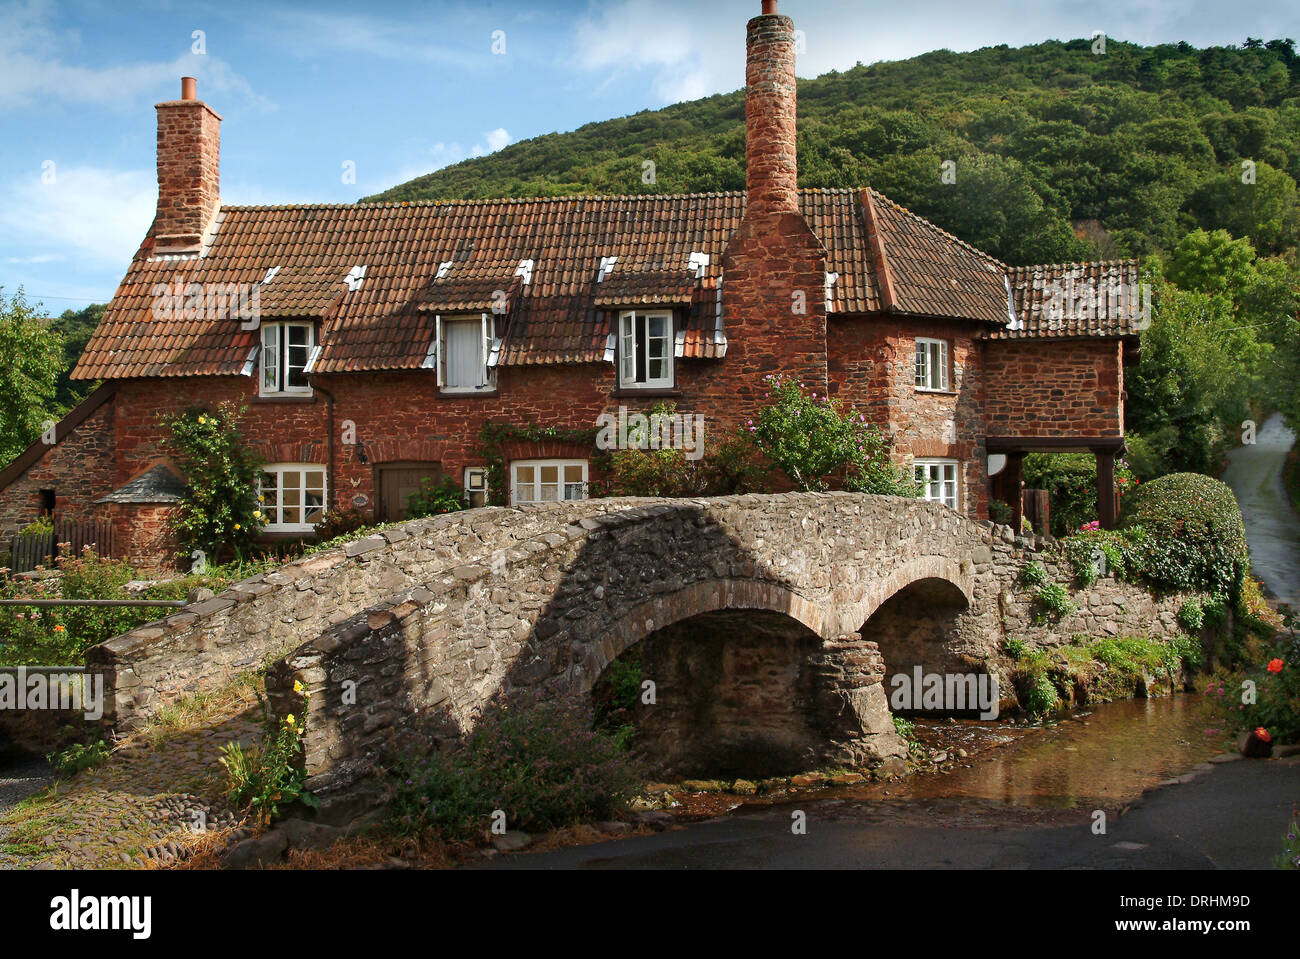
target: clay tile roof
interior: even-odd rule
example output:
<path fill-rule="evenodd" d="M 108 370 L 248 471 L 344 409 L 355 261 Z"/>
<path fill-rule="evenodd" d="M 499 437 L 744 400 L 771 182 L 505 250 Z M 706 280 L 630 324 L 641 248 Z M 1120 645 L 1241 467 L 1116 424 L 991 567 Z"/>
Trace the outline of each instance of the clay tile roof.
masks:
<path fill-rule="evenodd" d="M 258 334 L 230 315 L 154 315 L 152 290 L 159 284 L 260 284 L 271 267 L 281 268 L 259 291 L 263 316 L 319 317 L 321 353 L 313 369 L 320 373 L 421 367 L 433 334 L 433 313 L 490 310 L 499 290 L 507 294 L 507 315 L 498 321 L 502 365 L 601 362 L 618 308 L 653 304 L 686 308 L 678 348 L 685 357 L 716 358 L 725 350 L 725 331 L 719 328 L 717 284 L 727 243 L 744 215 L 745 195 L 734 193 L 292 206 L 224 206 L 200 257 L 153 256 L 153 237 L 145 239 L 73 374 L 78 379 L 242 373 L 249 370 Z M 1007 321 L 1006 270 L 1001 264 L 870 190 L 803 190 L 800 203 L 806 219 L 827 250 L 831 312 L 843 314 L 893 313 L 964 318 L 1001 325 Z M 358 265 L 366 268 L 360 284 L 351 289 L 342 279 Z M 688 266 L 692 252 L 708 256 L 702 277 Z M 515 274 L 524 259 L 534 261 L 529 284 Z M 597 284 L 601 258 L 616 257 L 613 269 Z M 437 280 L 441 263 L 452 266 Z"/>
<path fill-rule="evenodd" d="M 259 307 L 262 316 L 270 318 L 288 317 L 319 318 L 326 316 L 347 290 L 344 278 L 349 269 L 329 266 L 294 266 L 278 268 L 270 282 L 258 283 Z"/>
<path fill-rule="evenodd" d="M 1009 319 L 1004 264 L 960 240 L 874 191 L 866 191 L 862 204 L 869 221 L 874 217 L 875 230 L 869 230 L 874 248 L 883 247 L 883 258 L 892 286 L 886 307 L 898 313 L 962 318 L 1004 325 Z"/>
<path fill-rule="evenodd" d="M 1109 337 L 1137 335 L 1149 315 L 1149 294 L 1143 294 L 1138 261 L 1132 259 L 1100 262 L 1012 267 L 1010 275 L 1018 320 L 1017 326 L 998 330 L 994 338 L 1029 338 L 1090 336 Z"/>

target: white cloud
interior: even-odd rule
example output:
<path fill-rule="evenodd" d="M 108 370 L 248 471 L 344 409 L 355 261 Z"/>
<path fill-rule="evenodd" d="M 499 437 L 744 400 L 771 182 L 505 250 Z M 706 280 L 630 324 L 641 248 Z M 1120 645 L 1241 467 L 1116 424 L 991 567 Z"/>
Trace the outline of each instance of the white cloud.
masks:
<path fill-rule="evenodd" d="M 109 170 L 83 166 L 57 169 L 54 183 L 42 183 L 39 174 L 10 183 L 0 196 L 0 235 L 4 235 L 4 247 L 17 253 L 9 262 L 23 262 L 22 250 L 39 249 L 56 252 L 28 255 L 26 262 L 53 262 L 41 257 L 64 257 L 89 266 L 114 266 L 124 270 L 147 231 L 156 207 L 155 177 L 152 172 Z"/>
<path fill-rule="evenodd" d="M 479 156 L 497 151 L 508 145 L 512 140 L 511 135 L 503 128 L 497 128 L 485 134 L 486 147 L 481 149 L 478 145 L 474 149 L 474 155 Z"/>
<path fill-rule="evenodd" d="M 1175 5 L 1164 0 L 1107 0 L 1081 5 L 1068 0 L 1012 1 L 972 5 L 968 0 L 936 0 L 908 7 L 889 0 L 782 0 L 781 9 L 804 34 L 804 47 L 797 57 L 797 75 L 806 78 L 875 61 L 904 59 L 941 48 L 962 51 L 1003 44 L 1013 47 L 1055 39 L 1090 38 L 1095 30 L 1105 31 L 1109 37 L 1147 44 L 1186 40 L 1198 46 L 1240 42 L 1248 35 L 1267 37 L 1294 35 L 1294 0 L 1264 0 L 1244 6 L 1197 0 Z M 625 77 L 642 74 L 655 99 L 664 104 L 740 89 L 744 86 L 745 23 L 759 11 L 757 0 L 655 0 L 616 0 L 590 6 L 574 23 L 571 49 L 562 50 L 563 63 L 575 66 L 587 78 L 596 76 L 598 89 Z"/>
<path fill-rule="evenodd" d="M 64 261 L 65 257 L 60 254 L 45 253 L 28 256 L 10 256 L 5 258 L 5 263 L 20 265 L 32 265 Z"/>
<path fill-rule="evenodd" d="M 304 58 L 315 58 L 327 53 L 344 53 L 388 60 L 430 62 L 468 67 L 482 64 L 490 58 L 491 34 L 483 33 L 479 49 L 456 47 L 432 41 L 435 37 L 463 35 L 463 31 L 449 29 L 446 11 L 422 15 L 418 9 L 404 11 L 402 15 L 387 19 L 357 14 L 345 14 L 337 10 L 322 11 L 303 8 L 283 8 L 262 13 L 276 25 L 270 35 L 281 39 L 286 52 Z"/>
<path fill-rule="evenodd" d="M 270 108 L 270 102 L 253 91 L 249 83 L 220 58 L 187 52 L 165 62 L 147 62 L 105 66 L 84 66 L 67 63 L 64 59 L 80 45 L 76 32 L 56 33 L 49 24 L 49 6 L 32 0 L 28 3 L 0 4 L 0 22 L 6 26 L 0 33 L 0 110 L 55 100 L 132 108 L 141 95 L 166 95 L 179 97 L 179 78 L 184 75 L 198 77 L 201 90 L 240 95 L 261 108 Z"/>

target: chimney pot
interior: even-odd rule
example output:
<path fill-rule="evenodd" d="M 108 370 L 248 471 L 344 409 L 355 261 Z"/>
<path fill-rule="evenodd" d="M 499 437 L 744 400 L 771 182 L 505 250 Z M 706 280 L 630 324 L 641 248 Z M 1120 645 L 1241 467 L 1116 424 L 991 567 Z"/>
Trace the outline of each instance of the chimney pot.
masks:
<path fill-rule="evenodd" d="M 196 78 L 192 77 L 182 77 L 182 88 L 181 99 L 184 100 L 192 101 L 197 99 L 196 88 Z"/>
<path fill-rule="evenodd" d="M 777 14 L 777 0 L 763 0 L 762 5 L 762 15 L 773 15 Z"/>

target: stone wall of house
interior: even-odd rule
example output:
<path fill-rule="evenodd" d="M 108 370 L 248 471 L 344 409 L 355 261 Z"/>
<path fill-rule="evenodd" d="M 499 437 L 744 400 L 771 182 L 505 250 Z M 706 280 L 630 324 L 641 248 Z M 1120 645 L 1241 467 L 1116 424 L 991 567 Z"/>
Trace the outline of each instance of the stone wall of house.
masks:
<path fill-rule="evenodd" d="M 12 536 L 41 514 L 41 489 L 53 489 L 55 496 L 55 511 L 63 519 L 88 518 L 95 514 L 94 500 L 112 490 L 115 466 L 113 439 L 115 400 L 110 398 L 9 485 L 0 490 L 0 539 Z"/>
<path fill-rule="evenodd" d="M 1124 373 L 1120 340 L 1095 341 L 1079 340 L 996 340 L 987 342 L 985 356 L 985 393 L 984 414 L 988 436 L 1114 436 L 1123 432 Z"/>

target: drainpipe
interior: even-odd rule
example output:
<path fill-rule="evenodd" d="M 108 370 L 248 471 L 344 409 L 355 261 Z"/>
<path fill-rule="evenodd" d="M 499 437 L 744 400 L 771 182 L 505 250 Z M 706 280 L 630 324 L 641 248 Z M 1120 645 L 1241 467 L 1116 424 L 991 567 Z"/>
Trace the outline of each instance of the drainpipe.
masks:
<path fill-rule="evenodd" d="M 327 514 L 330 510 L 329 497 L 336 495 L 334 468 L 335 452 L 335 432 L 334 397 L 331 392 L 317 385 L 313 375 L 308 377 L 314 391 L 318 391 L 325 396 L 327 404 L 328 431 L 327 438 L 327 479 L 328 493 L 326 506 Z"/>

